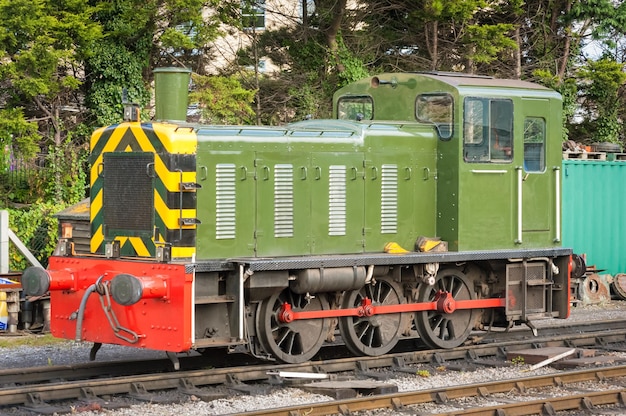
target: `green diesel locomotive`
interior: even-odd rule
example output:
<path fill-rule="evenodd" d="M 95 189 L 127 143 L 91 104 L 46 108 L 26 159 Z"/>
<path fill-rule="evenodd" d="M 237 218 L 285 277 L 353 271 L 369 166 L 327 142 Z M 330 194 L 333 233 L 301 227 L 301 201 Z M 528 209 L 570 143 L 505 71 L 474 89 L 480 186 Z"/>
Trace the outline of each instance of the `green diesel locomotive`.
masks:
<path fill-rule="evenodd" d="M 367 78 L 339 90 L 334 97 L 335 120 L 307 120 L 279 127 L 193 125 L 185 123 L 189 71 L 170 68 L 155 71 L 158 122 L 140 123 L 136 108 L 127 108 L 125 122 L 95 131 L 91 145 L 91 252 L 76 252 L 70 227 L 66 227 L 47 269 L 26 269 L 21 280 L 27 294 L 51 293 L 51 332 L 57 337 L 177 352 L 222 347 L 292 364 L 314 358 L 324 343 L 342 341 L 354 355 L 379 355 L 389 352 L 401 338 L 418 337 L 431 348 L 453 348 L 466 342 L 472 330 L 532 323 L 534 319 L 565 318 L 569 315 L 571 250 L 560 245 L 561 97 L 554 91 L 528 82 L 446 73 L 399 73 Z"/>

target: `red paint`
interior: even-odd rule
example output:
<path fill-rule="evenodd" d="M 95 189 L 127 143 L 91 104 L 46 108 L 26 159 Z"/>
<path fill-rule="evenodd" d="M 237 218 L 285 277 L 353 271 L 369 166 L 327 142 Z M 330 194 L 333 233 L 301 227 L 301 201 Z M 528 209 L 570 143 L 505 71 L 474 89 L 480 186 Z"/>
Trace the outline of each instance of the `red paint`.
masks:
<path fill-rule="evenodd" d="M 467 309 L 504 308 L 506 304 L 506 299 L 502 298 L 495 298 L 468 300 L 455 300 L 449 292 L 438 292 L 433 302 L 408 303 L 391 305 L 372 305 L 370 299 L 365 298 L 360 306 L 354 308 L 335 310 L 305 311 L 294 311 L 289 303 L 284 303 L 278 313 L 278 320 L 284 323 L 288 323 L 295 320 L 345 317 L 352 316 L 359 317 L 383 314 L 426 311 L 436 311 L 442 313 L 452 313 L 456 310 Z"/>
<path fill-rule="evenodd" d="M 81 337 L 83 341 L 122 345 L 175 352 L 188 351 L 192 344 L 192 293 L 193 275 L 185 273 L 185 265 L 179 265 L 96 258 L 78 258 L 50 257 L 48 270 L 51 277 L 50 288 L 51 312 L 51 332 L 55 337 L 75 339 L 77 322 L 75 316 L 85 291 L 101 277 L 103 282 L 112 280 L 115 276 L 121 273 L 131 274 L 141 280 L 144 290 L 144 297 L 132 306 L 123 306 L 116 303 L 110 298 L 111 309 L 119 322 L 120 327 L 134 332 L 140 337 L 134 344 L 117 337 L 106 316 L 100 301 L 101 296 L 96 292 L 90 295 L 84 313 Z M 122 335 L 128 336 L 128 332 L 121 330 Z"/>

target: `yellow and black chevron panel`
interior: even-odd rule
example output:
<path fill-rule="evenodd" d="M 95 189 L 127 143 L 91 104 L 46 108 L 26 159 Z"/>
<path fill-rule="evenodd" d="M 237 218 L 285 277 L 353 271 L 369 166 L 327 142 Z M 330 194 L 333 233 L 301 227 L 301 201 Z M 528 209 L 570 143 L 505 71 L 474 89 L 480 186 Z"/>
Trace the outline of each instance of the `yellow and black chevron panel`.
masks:
<path fill-rule="evenodd" d="M 196 150 L 197 138 L 194 129 L 176 127 L 172 124 L 150 123 L 123 123 L 97 130 L 92 136 L 91 145 L 91 253 L 104 253 L 104 244 L 117 239 L 120 243 L 120 255 L 135 257 L 154 257 L 156 244 L 164 243 L 170 246 L 172 258 L 189 258 L 195 253 L 196 237 L 196 189 L 188 184 L 196 184 Z"/>

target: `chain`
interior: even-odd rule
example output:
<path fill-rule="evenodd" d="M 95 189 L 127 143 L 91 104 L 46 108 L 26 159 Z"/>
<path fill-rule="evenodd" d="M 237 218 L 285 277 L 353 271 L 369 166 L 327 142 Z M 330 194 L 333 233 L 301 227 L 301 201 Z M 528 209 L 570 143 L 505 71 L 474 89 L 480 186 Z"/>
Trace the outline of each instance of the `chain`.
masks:
<path fill-rule="evenodd" d="M 108 282 L 101 283 L 97 283 L 97 291 L 100 296 L 100 303 L 110 325 L 117 337 L 132 344 L 137 343 L 140 337 L 137 333 L 127 328 L 121 326 L 112 308 L 112 305 Z"/>

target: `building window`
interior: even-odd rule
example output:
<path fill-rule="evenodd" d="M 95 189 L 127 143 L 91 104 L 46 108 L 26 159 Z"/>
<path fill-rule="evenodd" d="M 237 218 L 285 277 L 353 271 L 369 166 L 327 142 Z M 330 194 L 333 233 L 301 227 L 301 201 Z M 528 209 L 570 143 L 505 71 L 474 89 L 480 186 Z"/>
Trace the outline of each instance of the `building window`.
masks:
<path fill-rule="evenodd" d="M 265 0 L 244 0 L 242 3 L 242 24 L 245 31 L 261 31 L 265 29 Z"/>

